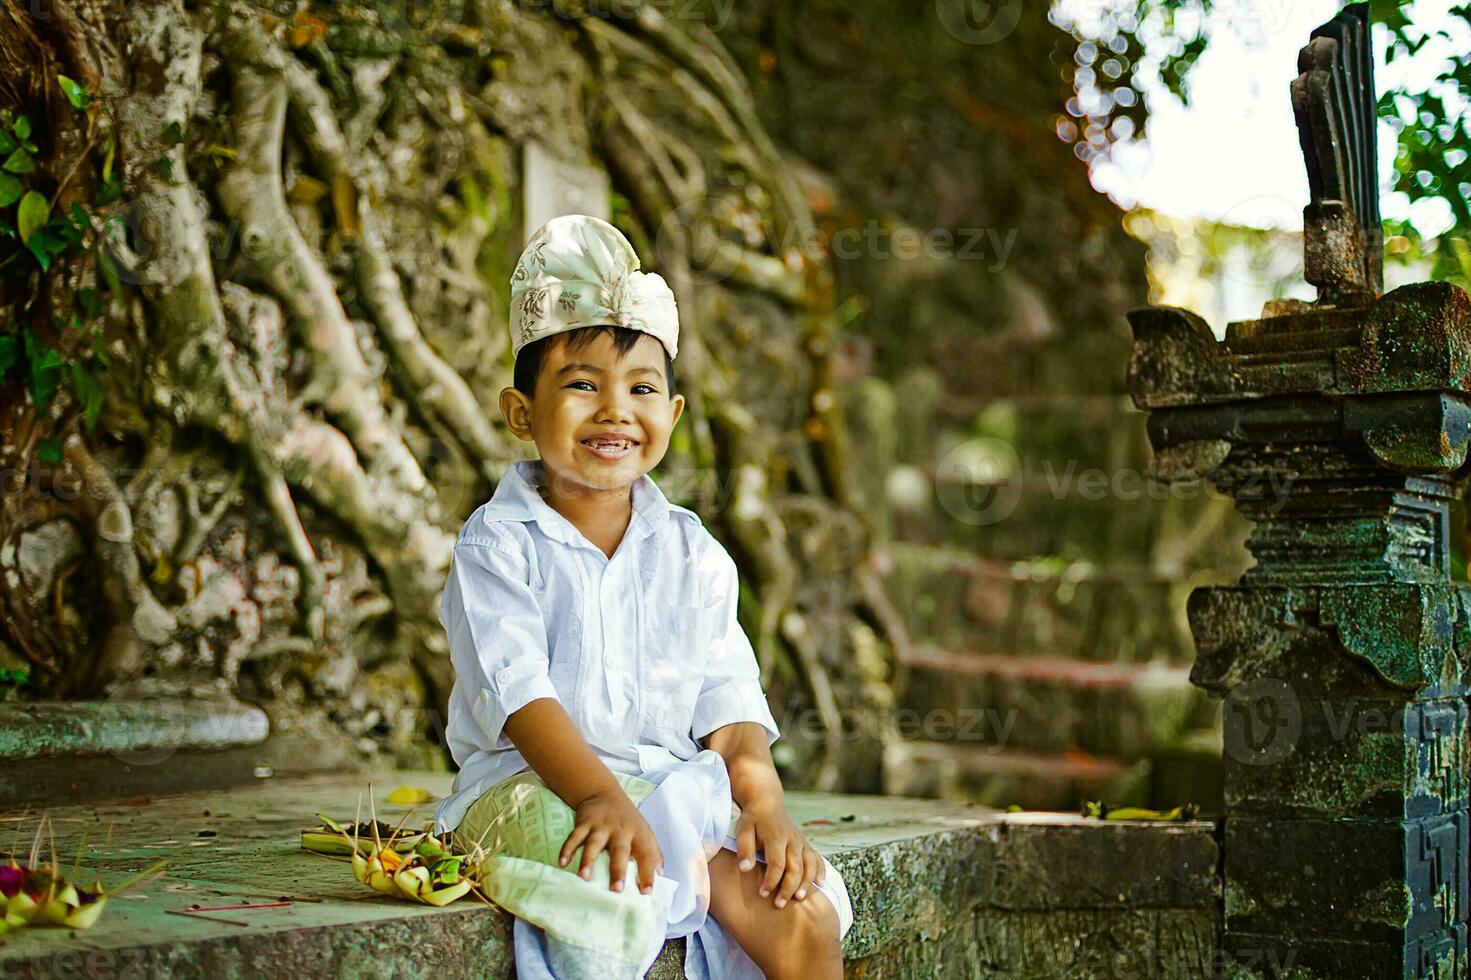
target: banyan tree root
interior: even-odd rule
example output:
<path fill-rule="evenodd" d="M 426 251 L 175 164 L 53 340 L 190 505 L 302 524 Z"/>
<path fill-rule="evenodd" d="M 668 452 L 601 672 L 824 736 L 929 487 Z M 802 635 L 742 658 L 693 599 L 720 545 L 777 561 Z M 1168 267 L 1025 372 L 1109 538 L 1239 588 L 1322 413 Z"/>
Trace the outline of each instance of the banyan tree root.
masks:
<path fill-rule="evenodd" d="M 175 566 L 208 562 L 240 511 L 253 513 L 298 573 L 295 636 L 264 631 L 250 658 L 308 659 L 321 644 L 324 608 L 338 609 L 344 584 L 329 541 L 352 540 L 354 556 L 372 563 L 352 587 L 376 636 L 392 635 L 387 653 L 350 650 L 348 656 L 411 659 L 441 702 L 451 681 L 434 603 L 447 571 L 457 513 L 443 513 L 449 498 L 411 448 L 423 430 L 450 439 L 479 478 L 494 481 L 513 453 L 480 392 L 433 345 L 422 297 L 476 267 L 482 234 L 448 264 L 440 247 L 404 243 L 400 211 L 426 222 L 460 207 L 454 183 L 476 156 L 465 145 L 526 136 L 505 125 L 517 99 L 498 90 L 496 58 L 548 26 L 537 13 L 487 0 L 455 6 L 471 20 L 426 43 L 407 42 L 367 10 L 333 25 L 355 39 L 297 37 L 291 24 L 241 0 L 155 0 L 100 28 L 116 44 L 75 44 L 99 62 L 88 78 L 118 94 L 107 102 L 134 237 L 108 246 L 128 290 L 121 315 L 138 339 L 136 398 L 116 410 L 154 461 L 173 452 L 175 430 L 229 459 L 215 471 L 244 481 L 206 507 L 182 489 L 189 525 L 169 554 Z M 804 555 L 784 524 L 794 497 L 819 496 L 842 505 L 841 411 L 830 393 L 830 272 L 824 259 L 782 245 L 810 241 L 813 221 L 789 165 L 761 125 L 745 82 L 713 33 L 666 19 L 647 4 L 635 19 L 576 17 L 584 45 L 568 42 L 567 56 L 593 62 L 575 77 L 598 82 L 564 103 L 595 120 L 587 147 L 602 155 L 631 211 L 630 233 L 669 280 L 692 325 L 682 358 L 691 462 L 734 483 L 733 504 L 711 517 L 731 539 L 760 610 L 754 638 L 768 678 L 784 657 L 828 728 L 818 782 L 832 786 L 838 771 L 838 701 L 848 693 L 817 638 L 844 632 L 804 628 Z M 777 431 L 742 412 L 721 329 L 726 310 L 751 299 L 782 331 L 762 343 L 790 346 L 788 362 L 813 391 L 790 430 Z M 165 638 L 168 612 L 153 596 L 136 554 L 146 543 L 130 546 L 131 564 L 107 541 L 108 614 L 146 644 Z M 698 226 L 725 197 L 731 170 L 741 170 L 736 214 L 759 211 L 760 239 L 698 241 L 664 233 L 667 220 Z M 130 502 L 135 515 L 191 477 L 191 468 L 149 464 Z M 405 188 L 383 186 L 403 170 L 398 128 L 428 135 L 430 156 Z M 248 252 L 212 258 L 210 223 L 222 219 Z M 108 654 L 106 669 L 122 676 L 137 668 L 148 646 Z M 95 0 L 78 0 L 80 38 L 107 22 Z M 196 129 L 213 114 L 229 122 L 207 149 Z M 80 439 L 66 450 L 71 465 L 101 467 Z M 455 283 L 488 308 L 498 301 L 482 283 Z M 694 262 L 730 272 L 714 283 Z M 677 99 L 681 111 L 666 113 L 657 98 Z M 351 638 L 336 618 L 325 633 Z"/>
<path fill-rule="evenodd" d="M 92 457 L 80 436 L 74 433 L 64 443 L 65 457 L 82 477 L 87 505 L 93 519 L 94 551 L 99 567 L 103 593 L 111 612 L 111 622 L 88 683 L 98 685 L 140 673 L 149 652 L 168 643 L 177 627 L 174 616 L 159 603 L 144 581 L 134 544 L 134 527 L 132 513 L 108 470 Z"/>

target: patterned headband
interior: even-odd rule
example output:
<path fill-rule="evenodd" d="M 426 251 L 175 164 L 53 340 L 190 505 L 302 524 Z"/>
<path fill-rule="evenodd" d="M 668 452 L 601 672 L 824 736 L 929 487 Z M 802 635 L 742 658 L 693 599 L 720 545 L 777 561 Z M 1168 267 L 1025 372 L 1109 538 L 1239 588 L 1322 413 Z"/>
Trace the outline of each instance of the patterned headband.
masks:
<path fill-rule="evenodd" d="M 577 214 L 555 217 L 531 235 L 511 279 L 510 329 L 513 355 L 529 342 L 585 326 L 612 324 L 647 332 L 662 342 L 672 359 L 678 354 L 678 313 L 673 293 L 661 275 L 640 272 L 638 255 L 622 233 L 610 223 L 594 216 Z"/>

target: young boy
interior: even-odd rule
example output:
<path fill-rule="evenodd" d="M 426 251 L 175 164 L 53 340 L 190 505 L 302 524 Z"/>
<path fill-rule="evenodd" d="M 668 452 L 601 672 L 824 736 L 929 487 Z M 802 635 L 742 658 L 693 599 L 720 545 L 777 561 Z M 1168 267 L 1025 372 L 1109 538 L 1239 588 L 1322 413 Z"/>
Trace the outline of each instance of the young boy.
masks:
<path fill-rule="evenodd" d="M 787 812 L 768 746 L 778 737 L 749 641 L 737 621 L 738 578 L 735 563 L 691 510 L 671 504 L 647 474 L 662 458 L 686 400 L 673 389 L 679 325 L 674 297 L 660 276 L 640 273 L 637 255 L 619 230 L 594 216 L 574 215 L 552 219 L 529 240 L 511 280 L 514 386 L 501 391 L 500 408 L 511 432 L 535 443 L 540 459 L 516 462 L 460 532 L 441 608 L 456 674 L 446 735 L 461 772 L 435 813 L 440 830 L 504 848 L 493 893 L 515 916 L 515 952 L 518 977 L 643 976 L 667 938 L 689 936 L 684 969 L 689 978 L 842 977 L 840 942 L 853 918 L 842 876 L 810 846 Z"/>

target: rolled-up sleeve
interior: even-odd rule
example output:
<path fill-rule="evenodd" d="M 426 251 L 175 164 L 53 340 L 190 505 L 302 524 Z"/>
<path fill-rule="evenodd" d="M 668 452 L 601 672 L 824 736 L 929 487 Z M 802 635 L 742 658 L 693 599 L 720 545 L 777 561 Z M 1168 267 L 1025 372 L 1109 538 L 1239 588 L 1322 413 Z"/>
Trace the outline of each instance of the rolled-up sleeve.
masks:
<path fill-rule="evenodd" d="M 485 739 L 484 747 L 515 748 L 503 731 L 507 717 L 527 704 L 541 698 L 558 698 L 549 676 L 549 653 L 545 622 L 540 606 L 528 584 L 526 558 L 495 542 L 461 540 L 454 548 L 453 561 L 441 601 L 440 616 L 447 633 L 457 682 L 465 685 L 470 713 Z"/>
<path fill-rule="evenodd" d="M 713 571 L 708 589 L 710 601 L 707 610 L 713 629 L 706 674 L 694 710 L 691 736 L 697 740 L 726 725 L 739 722 L 756 722 L 766 729 L 768 746 L 780 735 L 761 685 L 759 665 L 749 639 L 738 621 L 739 580 L 736 565 L 727 552 L 712 539 L 713 550 L 707 556 Z"/>

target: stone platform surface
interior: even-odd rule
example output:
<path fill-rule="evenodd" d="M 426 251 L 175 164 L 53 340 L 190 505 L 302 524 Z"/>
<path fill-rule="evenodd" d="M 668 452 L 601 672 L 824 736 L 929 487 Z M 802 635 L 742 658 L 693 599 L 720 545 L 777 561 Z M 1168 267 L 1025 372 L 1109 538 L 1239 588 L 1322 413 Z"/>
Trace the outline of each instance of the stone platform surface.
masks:
<path fill-rule="evenodd" d="M 0 939 L 0 978 L 61 977 L 511 977 L 510 917 L 469 897 L 441 910 L 380 896 L 354 881 L 348 865 L 299 850 L 299 830 L 314 824 L 316 811 L 351 820 L 370 776 L 352 773 L 265 780 L 246 787 L 49 808 L 58 854 L 69 869 L 86 834 L 88 847 L 76 879 L 90 883 L 100 842 L 112 824 L 112 838 L 100 866 L 104 885 L 113 885 L 163 857 L 170 861 L 165 874 L 112 900 L 98 924 L 88 931 L 28 927 Z M 856 914 L 844 947 L 849 977 L 1110 976 L 1201 976 L 1214 955 L 1220 896 L 1217 841 L 1210 822 L 1165 825 L 1087 820 L 1070 814 L 1000 812 L 979 806 L 926 799 L 792 792 L 787 795 L 788 808 L 816 847 L 845 875 Z M 377 816 L 394 824 L 409 810 L 383 801 L 403 783 L 444 794 L 452 779 L 447 773 L 380 772 L 372 780 Z M 28 852 L 41 810 L 0 814 L 0 848 Z M 670 942 L 649 977 L 680 977 L 684 942 Z M 196 915 L 173 914 L 187 908 L 283 901 L 287 906 Z M 411 825 L 429 819 L 432 804 L 411 815 Z"/>

